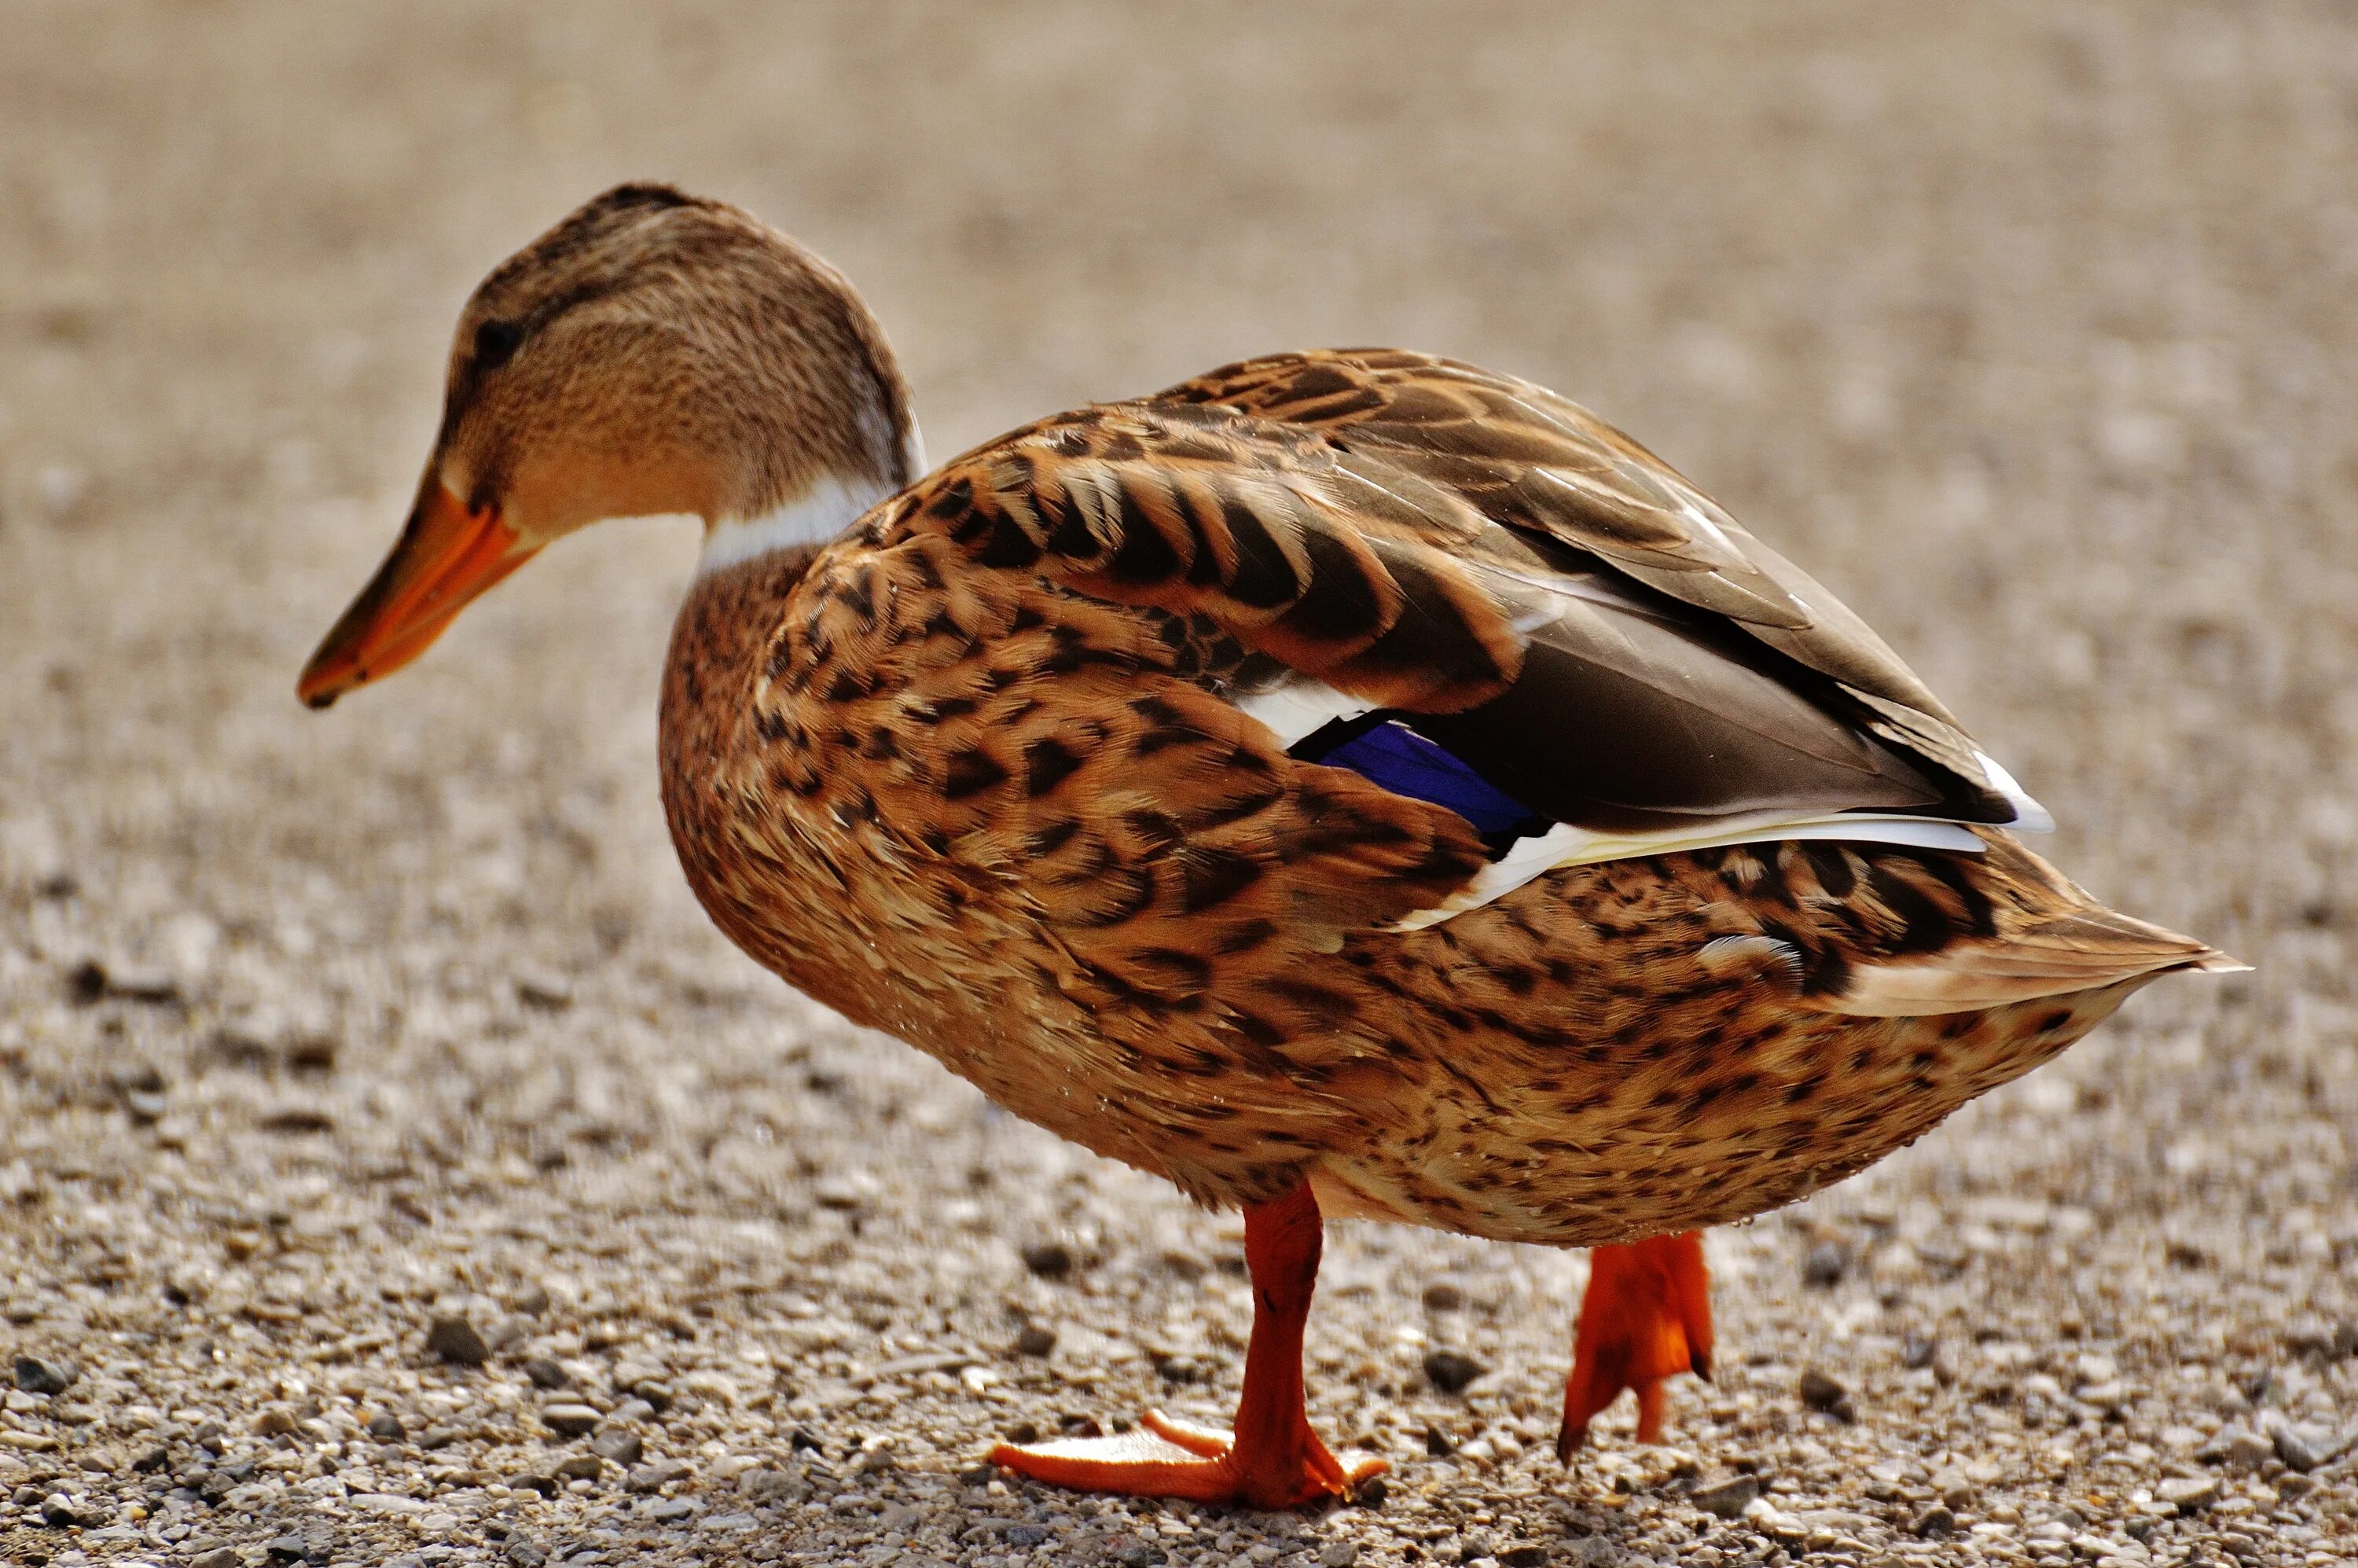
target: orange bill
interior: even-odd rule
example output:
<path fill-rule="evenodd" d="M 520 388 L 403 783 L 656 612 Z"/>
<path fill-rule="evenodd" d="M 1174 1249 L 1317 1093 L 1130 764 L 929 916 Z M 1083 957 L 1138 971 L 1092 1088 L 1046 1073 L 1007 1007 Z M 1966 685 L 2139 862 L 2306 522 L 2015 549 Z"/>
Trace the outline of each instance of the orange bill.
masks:
<path fill-rule="evenodd" d="M 308 706 L 324 708 L 345 692 L 396 670 L 422 654 L 464 606 L 529 558 L 537 546 L 526 546 L 493 509 L 471 512 L 438 480 L 429 477 L 398 541 L 377 572 L 324 639 L 298 678 L 297 694 Z"/>

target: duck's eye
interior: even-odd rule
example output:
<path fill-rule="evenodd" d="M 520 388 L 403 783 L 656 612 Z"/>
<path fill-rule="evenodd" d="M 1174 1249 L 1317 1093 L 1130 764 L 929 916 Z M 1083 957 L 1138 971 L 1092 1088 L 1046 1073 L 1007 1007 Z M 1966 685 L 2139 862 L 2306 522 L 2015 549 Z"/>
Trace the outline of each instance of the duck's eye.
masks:
<path fill-rule="evenodd" d="M 495 319 L 482 322 L 475 332 L 472 356 L 475 363 L 481 371 L 496 370 L 511 359 L 521 343 L 523 329 L 514 321 Z"/>

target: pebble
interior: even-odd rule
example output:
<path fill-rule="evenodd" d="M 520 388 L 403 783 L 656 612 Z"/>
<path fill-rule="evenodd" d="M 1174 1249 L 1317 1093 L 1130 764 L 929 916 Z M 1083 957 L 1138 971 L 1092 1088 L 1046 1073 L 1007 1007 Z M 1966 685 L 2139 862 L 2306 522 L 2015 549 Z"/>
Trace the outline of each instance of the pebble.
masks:
<path fill-rule="evenodd" d="M 1851 1391 L 1844 1384 L 1820 1369 L 1812 1368 L 1802 1371 L 1799 1383 L 1799 1397 L 1807 1408 L 1831 1415 L 1846 1423 L 1855 1420 Z"/>
<path fill-rule="evenodd" d="M 526 968 L 519 971 L 514 978 L 514 989 L 519 1000 L 527 1006 L 549 1011 L 562 1011 L 571 1006 L 574 999 L 574 987 L 569 979 L 555 971 L 537 968 Z"/>
<path fill-rule="evenodd" d="M 634 1493 L 650 1493 L 659 1491 L 663 1487 L 687 1477 L 691 1468 L 684 1462 L 676 1459 L 665 1458 L 639 1465 L 630 1470 L 625 1480 L 625 1489 Z"/>
<path fill-rule="evenodd" d="M 155 1004 L 171 1003 L 181 1000 L 179 981 L 168 970 L 153 966 L 104 962 L 95 957 L 86 957 L 68 974 L 69 990 L 77 1000 L 88 1003 L 109 998 Z"/>
<path fill-rule="evenodd" d="M 397 1416 L 388 1411 L 379 1411 L 369 1419 L 365 1429 L 372 1438 L 381 1443 L 397 1444 L 406 1440 L 406 1433 L 403 1423 Z"/>
<path fill-rule="evenodd" d="M 540 1419 L 551 1431 L 568 1439 L 582 1436 L 593 1432 L 604 1418 L 592 1406 L 572 1402 L 558 1402 L 544 1406 L 540 1412 Z"/>
<path fill-rule="evenodd" d="M 1433 1282 L 1426 1286 L 1422 1293 L 1422 1303 L 1428 1311 L 1438 1312 L 1457 1311 L 1465 1305 L 1465 1296 L 1461 1288 L 1454 1283 L 1444 1281 Z"/>
<path fill-rule="evenodd" d="M 30 1393 L 54 1396 L 62 1394 L 80 1379 L 80 1370 L 74 1363 L 61 1359 L 46 1359 L 29 1355 L 19 1354 L 15 1359 L 14 1373 L 16 1389 Z"/>
<path fill-rule="evenodd" d="M 1944 1504 L 1936 1504 L 1922 1510 L 1915 1519 L 1910 1527 L 1911 1532 L 1920 1538 L 1931 1539 L 1944 1538 L 1956 1533 L 1957 1519 L 1952 1509 Z"/>
<path fill-rule="evenodd" d="M 451 1363 L 470 1367 L 481 1367 L 489 1360 L 491 1352 L 481 1335 L 465 1316 L 458 1314 L 438 1314 L 432 1319 L 426 1338 L 425 1346 L 427 1352 Z"/>
<path fill-rule="evenodd" d="M 1057 1242 L 1038 1242 L 1024 1246 L 1022 1250 L 1022 1260 L 1032 1274 L 1044 1280 L 1057 1281 L 1068 1277 L 1074 1267 L 1074 1258 L 1068 1248 Z"/>
<path fill-rule="evenodd" d="M 694 1499 L 683 1497 L 666 1499 L 656 1503 L 645 1510 L 644 1517 L 659 1523 L 676 1522 L 686 1519 L 699 1511 L 700 1506 Z M 633 1487 L 633 1490 L 644 1489 Z"/>
<path fill-rule="evenodd" d="M 1812 1247 L 1804 1258 L 1802 1273 L 1805 1285 L 1814 1288 L 1829 1289 L 1840 1283 L 1848 1269 L 1849 1256 L 1847 1249 L 1836 1241 L 1822 1241 Z"/>
<path fill-rule="evenodd" d="M 233 1547 L 221 1546 L 189 1558 L 189 1568 L 243 1568 L 243 1560 Z"/>
<path fill-rule="evenodd" d="M 542 1390 L 552 1390 L 567 1387 L 571 1380 L 570 1376 L 558 1362 L 546 1356 L 533 1356 L 524 1362 L 523 1368 L 528 1379 Z"/>
<path fill-rule="evenodd" d="M 1436 1348 L 1427 1352 L 1422 1358 L 1422 1371 L 1433 1387 L 1450 1394 L 1461 1393 L 1471 1382 L 1486 1374 L 1488 1368 L 1466 1355 L 1454 1350 Z"/>
<path fill-rule="evenodd" d="M 1014 1347 L 1017 1354 L 1027 1357 L 1044 1357 L 1051 1354 L 1056 1346 L 1058 1336 L 1055 1330 L 1037 1324 L 1027 1324 L 1018 1336 Z"/>
<path fill-rule="evenodd" d="M 1357 1558 L 1357 1547 L 1353 1543 L 1346 1541 L 1331 1541 L 1320 1548 L 1317 1560 L 1321 1568 L 1352 1568 Z"/>
<path fill-rule="evenodd" d="M 639 1463 L 643 1453 L 642 1440 L 635 1433 L 621 1427 L 610 1426 L 592 1438 L 590 1447 L 592 1453 L 605 1460 L 626 1469 Z"/>
<path fill-rule="evenodd" d="M 2194 1513 L 2218 1501 L 2222 1492 L 2221 1483 L 2214 1476 L 2197 1477 L 2171 1477 L 2163 1479 L 2153 1490 L 2157 1500 L 2176 1508 L 2182 1513 Z"/>
<path fill-rule="evenodd" d="M 1742 1475 L 1691 1493 L 1688 1500 L 1702 1510 L 1722 1519 L 1733 1519 L 1741 1516 L 1751 1503 L 1761 1495 L 1761 1481 L 1757 1476 Z"/>
<path fill-rule="evenodd" d="M 1551 1549 L 1544 1544 L 1536 1542 L 1519 1542 L 1499 1549 L 1495 1554 L 1497 1561 L 1506 1568 L 1543 1568 L 1552 1556 Z"/>
<path fill-rule="evenodd" d="M 2320 1426 L 2288 1423 L 2276 1428 L 2273 1433 L 2273 1453 L 2288 1469 L 2305 1475 L 2329 1463 L 2347 1446 L 2335 1434 Z"/>

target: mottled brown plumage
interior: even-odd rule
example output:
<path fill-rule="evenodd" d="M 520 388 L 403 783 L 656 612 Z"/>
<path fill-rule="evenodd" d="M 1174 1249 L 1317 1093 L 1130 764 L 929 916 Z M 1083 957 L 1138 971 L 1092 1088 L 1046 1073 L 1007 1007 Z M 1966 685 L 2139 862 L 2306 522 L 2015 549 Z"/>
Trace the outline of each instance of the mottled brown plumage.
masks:
<path fill-rule="evenodd" d="M 698 510 L 708 519 L 707 567 L 680 611 L 661 705 L 663 797 L 687 879 L 719 926 L 762 964 L 849 1017 L 917 1044 L 1020 1115 L 1216 1204 L 1247 1206 L 1263 1305 L 1299 1343 L 1320 1208 L 1553 1245 L 1621 1242 L 1757 1214 L 1851 1173 L 2065 1047 L 2158 973 L 2234 966 L 2206 946 L 2104 910 L 2010 836 L 2038 810 L 1859 619 L 1640 446 L 1544 388 L 1434 357 L 1380 349 L 1279 355 L 1224 369 L 1152 396 L 1058 415 L 976 449 L 915 482 L 906 392 L 867 312 L 831 271 L 738 212 L 655 188 L 603 197 L 492 276 L 462 318 L 443 431 L 409 535 L 304 677 L 318 704 L 413 655 L 462 602 L 557 533 L 614 511 Z M 1348 1484 L 1261 1357 L 1235 1446 L 1169 1429 L 1202 1463 L 1000 1454 L 1063 1480 L 1283 1501 Z M 1693 1258 L 1623 1271 L 1683 1281 L 1676 1346 L 1709 1345 Z M 1347 749 L 1375 728 L 1409 762 L 1377 764 Z M 1636 1320 L 1669 1325 L 1673 1305 L 1626 1303 Z M 1476 795 L 1512 808 L 1483 827 Z"/>

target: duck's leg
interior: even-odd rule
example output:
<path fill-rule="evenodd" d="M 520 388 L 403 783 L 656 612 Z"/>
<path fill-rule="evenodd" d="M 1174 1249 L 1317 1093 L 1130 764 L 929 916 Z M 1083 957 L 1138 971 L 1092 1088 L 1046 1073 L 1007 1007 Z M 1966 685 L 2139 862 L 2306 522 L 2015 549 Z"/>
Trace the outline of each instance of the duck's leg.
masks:
<path fill-rule="evenodd" d="M 1588 1422 L 1628 1387 L 1637 1392 L 1639 1409 L 1639 1442 L 1660 1442 L 1664 1407 L 1663 1381 L 1689 1370 L 1709 1380 L 1712 1337 L 1707 1276 L 1699 1231 L 1689 1231 L 1629 1244 L 1593 1248 L 1590 1275 L 1576 1331 L 1574 1368 L 1567 1381 L 1558 1454 L 1565 1460 L 1585 1441 Z"/>
<path fill-rule="evenodd" d="M 1306 1183 L 1282 1198 L 1246 1207 L 1246 1255 L 1254 1291 L 1255 1312 L 1239 1403 L 1232 1433 L 1173 1422 L 1159 1411 L 1147 1412 L 1140 1431 L 1113 1437 L 996 1446 L 989 1456 L 995 1465 L 1043 1480 L 1076 1488 L 1282 1509 L 1348 1492 L 1388 1466 L 1374 1458 L 1346 1466 L 1309 1427 L 1304 1406 L 1302 1362 L 1303 1329 L 1323 1249 L 1322 1221 L 1314 1197 Z"/>

